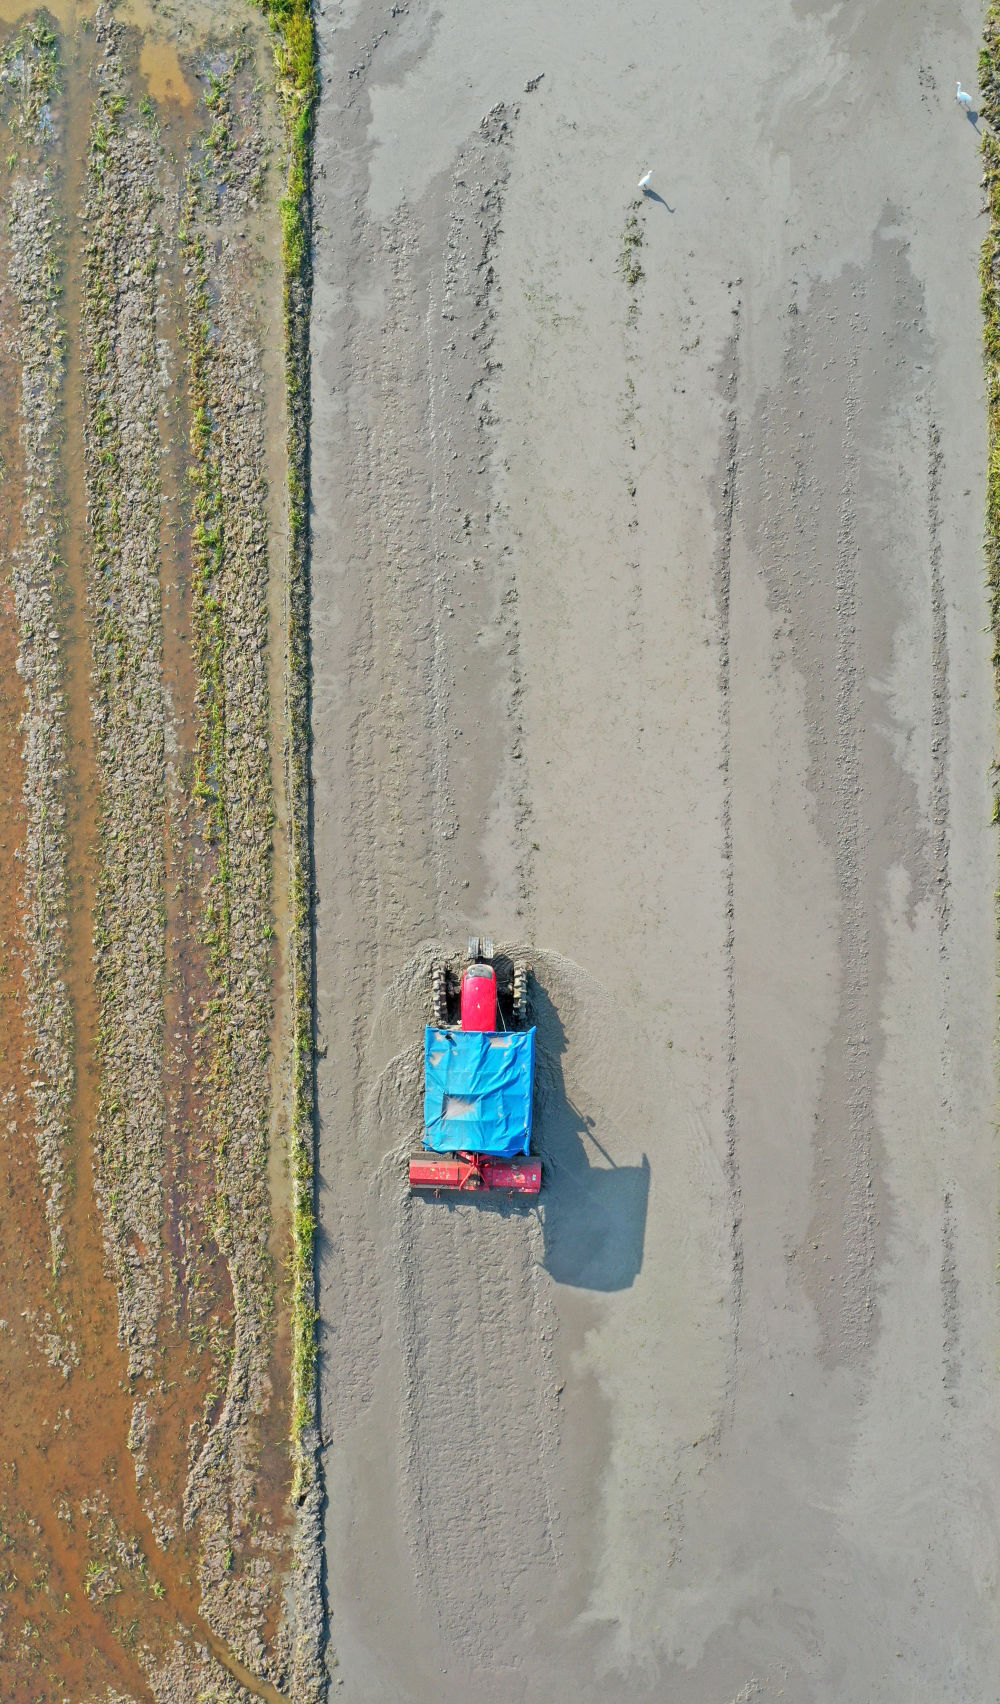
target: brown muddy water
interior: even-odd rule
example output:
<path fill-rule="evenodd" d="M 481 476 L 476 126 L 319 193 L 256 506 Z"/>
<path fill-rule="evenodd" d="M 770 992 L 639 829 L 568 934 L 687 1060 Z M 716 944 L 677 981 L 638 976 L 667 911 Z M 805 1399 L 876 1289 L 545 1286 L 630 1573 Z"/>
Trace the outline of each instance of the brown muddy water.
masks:
<path fill-rule="evenodd" d="M 49 355 L 60 396 L 53 479 L 60 513 L 58 559 L 53 568 L 64 698 L 65 932 L 62 967 L 72 1018 L 74 1076 L 65 1139 L 67 1181 L 61 1255 L 55 1267 L 33 1128 L 31 1019 L 24 995 L 30 948 L 26 883 L 26 690 L 18 669 L 19 627 L 8 563 L 35 523 L 26 502 L 23 442 L 14 402 L 25 384 L 9 333 L 19 309 L 0 244 L 0 579 L 0 1556 L 0 1698 L 32 1700 L 182 1699 L 213 1683 L 228 1694 L 280 1700 L 289 1658 L 280 1607 L 288 1569 L 288 1328 L 280 1256 L 287 1228 L 283 1115 L 288 1026 L 283 977 L 285 907 L 282 790 L 275 800 L 273 871 L 270 1162 L 273 1315 L 254 1402 L 244 1416 L 232 1378 L 239 1255 L 218 1241 L 219 1160 L 209 1112 L 215 1064 L 206 1013 L 213 991 L 205 912 L 217 869 L 194 779 L 202 708 L 192 609 L 191 412 L 185 378 L 184 256 L 175 238 L 189 171 L 206 174 L 204 139 L 219 115 L 206 101 L 237 56 L 267 88 L 254 132 L 264 190 L 240 201 L 239 176 L 223 167 L 208 262 L 242 284 L 249 336 L 281 325 L 278 204 L 282 155 L 267 34 L 258 16 L 236 1 L 175 11 L 138 0 L 118 8 L 126 102 L 146 115 L 162 142 L 161 250 L 157 280 L 163 726 L 165 747 L 162 1245 L 162 1289 L 153 1375 L 133 1375 L 120 1336 L 116 1274 L 94 1177 L 106 1043 L 93 947 L 95 900 L 102 877 L 102 784 L 96 743 L 92 566 L 83 442 L 88 404 L 79 329 L 84 310 L 80 212 L 87 192 L 87 156 L 105 40 L 96 8 L 61 0 L 42 11 L 14 0 L 0 0 L 0 51 L 39 16 L 56 35 L 60 74 L 42 126 L 26 138 L 8 92 L 0 157 L 0 197 L 7 198 L 19 173 L 53 186 L 66 242 L 52 233 L 66 344 Z M 266 339 L 260 367 L 269 479 L 271 742 L 277 776 L 284 735 L 275 656 L 281 658 L 284 428 L 281 351 Z M 234 1427 L 243 1478 L 231 1493 L 221 1585 L 207 1566 L 211 1536 L 187 1494 L 193 1454 L 211 1452 L 218 1433 L 223 1473 Z M 232 1612 L 243 1599 L 253 1607 L 254 1640 L 243 1643 Z"/>

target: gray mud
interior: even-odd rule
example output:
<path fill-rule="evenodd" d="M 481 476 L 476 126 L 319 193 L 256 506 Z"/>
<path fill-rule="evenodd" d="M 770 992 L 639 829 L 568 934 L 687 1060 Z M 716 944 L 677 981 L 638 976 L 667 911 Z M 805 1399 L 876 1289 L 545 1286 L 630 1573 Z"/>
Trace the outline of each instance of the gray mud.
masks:
<path fill-rule="evenodd" d="M 777 1700 L 940 1704 L 992 1697 L 1000 1650 L 993 1586 L 1000 1558 L 997 1491 L 994 834 L 989 779 L 995 724 L 981 546 L 985 436 L 977 275 L 980 196 L 976 133 L 953 98 L 974 77 L 980 10 L 756 0 L 738 13 L 682 0 L 659 13 L 592 0 L 572 12 L 451 0 L 439 8 L 321 10 L 313 362 L 313 614 L 320 1136 L 320 1305 L 331 1695 L 354 1704 Z M 403 1170 L 420 1122 L 420 1044 L 431 943 L 456 949 L 471 931 L 535 945 L 540 1062 L 536 1128 L 547 1182 L 538 1208 L 407 1199 Z"/>

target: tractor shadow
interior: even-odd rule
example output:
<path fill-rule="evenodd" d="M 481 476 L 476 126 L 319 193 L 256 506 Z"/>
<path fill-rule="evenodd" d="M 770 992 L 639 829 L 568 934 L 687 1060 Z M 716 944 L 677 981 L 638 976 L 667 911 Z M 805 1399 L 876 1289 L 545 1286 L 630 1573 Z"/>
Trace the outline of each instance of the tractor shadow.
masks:
<path fill-rule="evenodd" d="M 543 1204 L 544 1264 L 556 1283 L 607 1292 L 630 1288 L 642 1267 L 650 1176 L 649 1160 L 644 1154 L 640 1165 L 617 1165 L 594 1133 L 594 1120 L 581 1113 L 567 1093 L 562 1064 L 568 1038 L 552 998 L 536 979 L 533 985 L 532 1018 L 537 1030 L 537 1068 L 533 1148 L 543 1161 Z"/>

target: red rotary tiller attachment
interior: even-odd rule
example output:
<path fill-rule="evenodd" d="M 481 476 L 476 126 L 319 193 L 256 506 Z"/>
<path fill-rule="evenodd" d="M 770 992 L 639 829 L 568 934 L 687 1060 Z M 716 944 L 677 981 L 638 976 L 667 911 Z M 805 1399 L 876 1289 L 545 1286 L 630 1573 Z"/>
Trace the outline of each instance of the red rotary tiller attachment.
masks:
<path fill-rule="evenodd" d="M 541 1160 L 533 1157 L 506 1159 L 468 1153 L 460 1153 L 444 1156 L 425 1153 L 410 1160 L 409 1181 L 412 1188 L 466 1192 L 485 1190 L 505 1190 L 528 1195 L 537 1195 L 541 1187 Z"/>

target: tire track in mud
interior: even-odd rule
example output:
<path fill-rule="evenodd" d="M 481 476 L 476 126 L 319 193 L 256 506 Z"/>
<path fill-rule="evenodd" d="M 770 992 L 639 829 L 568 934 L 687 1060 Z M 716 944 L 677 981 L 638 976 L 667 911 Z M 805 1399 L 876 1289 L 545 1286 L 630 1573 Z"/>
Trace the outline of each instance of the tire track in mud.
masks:
<path fill-rule="evenodd" d="M 353 461 L 354 498 L 370 521 L 366 553 L 372 577 L 372 600 L 364 649 L 355 659 L 355 668 L 371 678 L 375 691 L 355 725 L 351 767 L 371 778 L 368 789 L 359 789 L 358 804 L 363 815 L 354 866 L 367 915 L 377 926 L 378 957 L 382 963 L 411 916 L 432 913 L 435 905 L 435 829 L 447 811 L 444 755 L 434 734 L 440 723 L 443 688 L 434 655 L 435 590 L 429 514 L 430 476 L 423 433 L 424 415 L 411 399 L 422 396 L 426 367 L 423 314 L 414 277 L 418 234 L 404 210 L 385 235 L 388 334 L 375 352 L 371 377 L 374 417 L 369 424 L 354 423 L 360 456 Z M 428 811 L 426 769 L 429 751 L 437 798 Z"/>
<path fill-rule="evenodd" d="M 554 1378 L 546 1351 L 553 1327 L 536 1288 L 543 1242 L 538 1217 L 500 1203 L 454 1204 L 430 1200 L 406 1202 L 402 1207 L 397 1262 L 398 1327 L 403 1357 L 406 1422 L 399 1440 L 404 1523 L 413 1557 L 417 1589 L 451 1649 L 473 1667 L 494 1672 L 516 1665 L 531 1636 L 539 1571 L 556 1561 L 551 1498 L 554 1446 Z"/>
<path fill-rule="evenodd" d="M 440 591 L 435 622 L 436 655 L 441 686 L 436 735 L 440 749 L 449 754 L 450 821 L 442 837 L 442 851 L 464 823 L 482 822 L 488 836 L 492 818 L 501 817 L 502 843 L 492 836 L 483 877 L 493 885 L 492 901 L 520 919 L 522 932 L 531 937 L 533 916 L 531 854 L 528 833 L 533 813 L 523 720 L 524 689 L 518 618 L 518 561 L 510 512 L 503 496 L 505 471 L 497 462 L 496 382 L 502 366 L 494 356 L 495 327 L 502 304 L 502 283 L 495 263 L 520 107 L 496 103 L 459 155 L 448 187 L 441 285 L 431 272 L 428 309 L 429 423 L 441 445 L 436 458 L 432 515 Z M 453 907 L 463 859 L 440 858 L 439 915 Z M 467 676 L 475 671 L 482 656 L 496 677 L 478 700 Z M 484 778 L 484 748 L 491 751 L 495 774 Z M 464 867 L 483 852 L 465 843 Z M 456 632 L 451 623 L 464 615 L 465 622 Z M 456 793 L 465 809 L 454 813 Z"/>
<path fill-rule="evenodd" d="M 927 514 L 929 561 L 931 672 L 930 695 L 930 790 L 929 807 L 932 871 L 941 973 L 939 1021 L 940 1044 L 939 1115 L 943 1130 L 952 1124 L 955 1091 L 954 1056 L 950 1030 L 951 960 L 951 691 L 947 605 L 941 527 L 941 489 L 945 460 L 940 433 L 928 398 Z M 958 1407 L 962 1365 L 960 1332 L 961 1294 L 956 1256 L 957 1224 L 954 1189 L 943 1189 L 940 1238 L 941 1346 L 942 1383 L 951 1409 Z"/>
<path fill-rule="evenodd" d="M 947 612 L 944 584 L 942 544 L 940 534 L 940 495 L 944 458 L 938 427 L 929 417 L 927 490 L 930 563 L 931 627 L 931 815 L 938 929 L 943 953 L 950 914 L 949 850 L 950 749 L 950 701 Z"/>
<path fill-rule="evenodd" d="M 732 1362 L 727 1394 L 727 1409 L 730 1420 L 735 1409 L 741 1333 L 744 1271 L 743 1207 L 738 1144 L 737 1101 L 736 944 L 735 865 L 733 843 L 731 602 L 733 533 L 738 494 L 740 442 L 738 399 L 740 316 L 737 309 L 735 330 L 722 357 L 726 375 L 722 386 L 725 412 L 717 486 L 722 497 L 717 510 L 717 538 L 714 577 L 718 629 L 722 788 L 722 856 L 724 869 L 726 916 L 724 953 L 726 982 L 726 1077 L 723 1115 L 726 1134 L 725 1169 L 731 1219 Z M 715 1433 L 718 1442 L 723 1419 L 721 1415 Z"/>
<path fill-rule="evenodd" d="M 481 883 L 478 828 L 497 807 L 514 812 L 522 844 L 515 868 L 501 871 L 505 902 L 524 905 L 529 895 L 522 834 L 530 813 L 521 739 L 515 580 L 488 484 L 494 439 L 490 395 L 494 268 L 510 123 L 506 109 L 497 108 L 456 167 L 438 212 L 401 208 L 378 230 L 357 216 L 359 260 L 351 313 L 344 497 L 349 514 L 366 516 L 364 528 L 342 522 L 354 571 L 364 565 L 372 595 L 360 617 L 351 656 L 350 760 L 354 813 L 350 853 L 359 906 L 388 942 L 454 908 L 468 870 Z M 382 318 L 372 321 L 369 297 L 385 290 Z"/>
<path fill-rule="evenodd" d="M 855 521 L 859 468 L 854 428 L 859 408 L 857 377 L 861 349 L 855 320 L 855 337 L 846 360 L 842 452 L 843 480 L 837 529 L 834 591 L 836 703 L 835 863 L 840 899 L 842 987 L 838 1027 L 840 1044 L 828 1064 L 824 1098 L 827 1126 L 822 1147 L 825 1190 L 837 1199 L 826 1207 L 840 1218 L 839 1297 L 824 1308 L 830 1351 L 839 1358 L 854 1359 L 868 1350 L 874 1331 L 877 1207 L 872 1169 L 874 1126 L 874 1074 L 870 1067 L 872 1037 L 869 920 L 864 892 L 861 799 L 861 666 L 858 594 L 859 546 Z M 834 1158 L 834 1146 L 840 1146 L 829 1125 L 838 1121 L 845 1111 L 849 1132 L 848 1165 L 843 1171 L 843 1155 Z"/>
<path fill-rule="evenodd" d="M 320 1026 L 330 1054 L 321 1071 L 321 1197 L 322 1435 L 339 1463 L 327 1473 L 333 1487 L 375 1424 L 392 1451 L 391 1513 L 425 1612 L 425 1637 L 471 1670 L 511 1666 L 530 1647 L 531 1591 L 553 1559 L 555 1388 L 539 1281 L 543 1237 L 537 1215 L 409 1200 L 404 1155 L 420 1120 L 421 1056 L 414 1046 L 428 1014 L 430 950 L 399 964 L 429 934 L 460 942 L 473 922 L 530 915 L 530 790 L 522 746 L 516 568 L 507 518 L 494 494 L 493 322 L 499 285 L 494 264 L 516 109 L 495 107 L 427 196 L 376 221 L 365 207 L 366 69 L 393 25 L 372 44 L 334 33 L 335 63 L 323 65 L 328 110 L 339 100 L 336 154 L 318 148 L 317 220 L 338 239 L 318 248 L 317 275 L 337 276 L 340 303 L 317 350 L 316 395 L 328 387 L 338 398 L 316 506 L 336 515 L 339 704 L 326 779 L 323 725 L 316 730 L 319 868 L 336 872 L 329 895 L 320 889 Z M 330 1552 L 332 1643 L 337 1645 L 339 1555 Z M 340 728 L 350 728 L 348 759 L 338 762 L 335 743 Z M 327 1535 L 342 1519 L 334 1491 Z M 313 560 L 324 559 L 321 522 Z"/>

